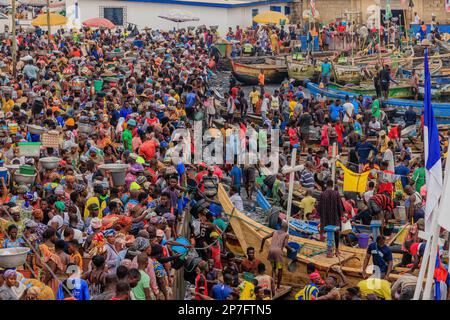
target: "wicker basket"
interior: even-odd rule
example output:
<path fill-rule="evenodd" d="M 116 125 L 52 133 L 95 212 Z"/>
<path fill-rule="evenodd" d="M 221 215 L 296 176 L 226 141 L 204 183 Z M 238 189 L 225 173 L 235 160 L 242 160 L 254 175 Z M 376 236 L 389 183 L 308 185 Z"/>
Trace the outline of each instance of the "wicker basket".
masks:
<path fill-rule="evenodd" d="M 60 136 L 60 135 L 61 134 L 57 133 L 47 132 L 49 133 L 44 133 L 42 136 L 42 145 L 47 148 L 49 147 L 54 148 L 59 148 Z"/>

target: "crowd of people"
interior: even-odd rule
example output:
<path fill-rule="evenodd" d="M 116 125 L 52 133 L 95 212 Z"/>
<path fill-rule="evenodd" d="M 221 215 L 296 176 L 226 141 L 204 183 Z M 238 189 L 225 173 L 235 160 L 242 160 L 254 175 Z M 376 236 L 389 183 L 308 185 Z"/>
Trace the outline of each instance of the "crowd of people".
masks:
<path fill-rule="evenodd" d="M 0 132 L 2 165 L 10 173 L 1 177 L 0 233 L 2 249 L 29 248 L 24 266 L 1 270 L 0 298 L 4 300 L 157 300 L 175 299 L 177 270 L 181 270 L 188 285 L 185 298 L 200 300 L 271 300 L 281 288 L 284 247 L 289 251 L 287 225 L 280 215 L 279 228 L 265 239 L 259 248 L 247 248 L 245 257 L 238 257 L 227 246 L 228 220 L 215 199 L 220 182 L 227 184 L 231 201 L 242 212 L 247 202 L 253 203 L 257 186 L 281 208 L 286 208 L 288 176 L 280 172 L 268 180 L 257 165 L 176 162 L 168 150 L 177 145 L 173 138 L 174 129 L 185 129 L 192 134 L 194 121 L 203 121 L 206 129 L 217 129 L 222 109 L 228 121 L 220 131 L 227 136 L 254 129 L 261 138 L 281 129 L 280 167 L 287 166 L 293 146 L 300 145 L 299 159 L 306 168 L 294 175 L 303 192 L 297 217 L 320 221 L 321 228 L 349 221 L 368 225 L 372 219 L 383 220 L 383 229 L 399 204 L 407 208 L 405 221 L 411 221 L 407 240 L 400 250 L 404 256 L 403 265 L 417 268 L 424 245 L 417 235 L 423 224 L 423 206 L 426 199 L 424 158 L 414 156 L 411 148 L 421 140 L 401 137 L 402 126 L 392 124 L 378 99 L 348 98 L 343 103 L 305 94 L 302 88 L 287 80 L 272 92 L 264 87 L 247 92 L 237 83 L 224 92 L 226 102 L 220 102 L 210 87 L 212 54 L 210 50 L 211 30 L 145 31 L 132 38 L 120 31 L 87 30 L 59 30 L 49 37 L 41 30 L 19 33 L 17 75 L 13 75 L 10 43 L 3 44 L 0 56 L 2 62 Z M 393 266 L 391 250 L 380 235 L 368 248 L 366 266 L 370 257 L 381 270 L 381 279 L 365 279 L 344 293 L 339 289 L 348 286 L 341 268 L 335 268 L 342 281 L 330 276 L 324 280 L 314 265 L 307 265 L 310 282 L 294 296 L 298 300 L 375 299 L 398 299 L 408 296 L 411 275 L 401 277 L 403 282 L 392 287 L 388 281 Z M 341 155 L 348 154 L 345 165 L 356 173 L 371 172 L 363 192 L 337 192 L 331 173 L 333 144 Z M 124 183 L 118 183 L 111 169 L 102 169 L 102 164 L 128 164 Z M 39 156 L 25 156 L 22 142 L 41 142 Z M 336 233 L 334 254 L 339 254 L 339 241 L 352 246 L 352 235 Z M 35 132 L 36 126 L 59 138 L 56 146 Z M 31 183 L 16 178 L 23 167 L 36 173 Z M 416 112 L 412 108 L 403 115 L 406 126 L 416 126 Z M 49 170 L 41 160 L 48 157 L 59 158 L 57 167 Z M 270 237 L 270 249 L 267 258 L 259 253 Z M 442 152 L 447 153 L 448 143 L 442 135 Z M 247 117 L 247 113 L 262 117 L 260 123 Z M 381 281 L 381 286 L 370 285 L 369 281 Z M 283 27 L 276 33 L 283 39 Z M 238 29 L 226 35 L 240 34 Z"/>

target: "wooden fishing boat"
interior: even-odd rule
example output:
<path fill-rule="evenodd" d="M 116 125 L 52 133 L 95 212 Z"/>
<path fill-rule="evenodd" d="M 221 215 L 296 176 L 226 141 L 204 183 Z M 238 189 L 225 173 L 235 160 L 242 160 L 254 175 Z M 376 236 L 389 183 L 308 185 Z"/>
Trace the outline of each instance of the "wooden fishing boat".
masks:
<path fill-rule="evenodd" d="M 443 66 L 443 62 L 442 59 L 430 57 L 430 61 L 429 65 L 430 75 L 432 76 L 439 75 L 441 70 Z M 424 79 L 424 64 L 422 63 L 413 68 L 420 79 Z M 411 77 L 412 71 L 412 69 L 408 68 L 402 68 L 403 75 L 407 77 Z"/>
<path fill-rule="evenodd" d="M 335 79 L 336 82 L 340 83 L 349 84 L 347 83 L 355 84 L 359 84 L 361 81 L 363 75 L 362 70 L 362 68 L 358 66 L 354 66 L 344 65 L 335 64 L 333 67 Z"/>
<path fill-rule="evenodd" d="M 255 57 L 237 58 L 231 60 L 232 72 L 238 81 L 250 85 L 258 84 L 258 77 L 261 71 L 262 71 L 265 77 L 265 83 L 281 83 L 288 75 L 287 68 L 284 55 L 279 57 Z"/>
<path fill-rule="evenodd" d="M 376 96 L 376 91 L 372 84 L 362 83 L 356 86 L 353 85 L 349 86 L 344 86 L 334 83 L 330 83 L 328 86 L 329 88 L 339 90 L 346 91 L 352 96 L 360 95 L 367 96 Z M 414 97 L 414 92 L 413 94 L 412 86 L 407 84 L 402 84 L 398 85 L 394 85 L 390 87 L 389 94 L 389 98 L 398 98 L 405 99 Z"/>
<path fill-rule="evenodd" d="M 306 62 L 307 61 L 299 61 L 295 60 L 290 57 L 287 60 L 287 69 L 289 78 L 292 78 L 296 80 L 302 81 L 306 79 L 314 79 L 317 74 L 319 74 L 320 70 L 321 69 L 316 69 L 319 68 L 311 64 Z"/>
<path fill-rule="evenodd" d="M 289 242 L 296 244 L 300 247 L 296 257 L 296 268 L 283 268 L 283 279 L 286 284 L 291 284 L 297 286 L 305 285 L 310 281 L 306 271 L 306 264 L 313 263 L 318 269 L 327 273 L 333 273 L 332 268 L 338 265 L 344 273 L 348 280 L 349 285 L 353 286 L 363 279 L 362 274 L 362 267 L 366 253 L 366 249 L 356 248 L 345 246 L 339 246 L 340 255 L 329 258 L 327 256 L 327 243 L 289 235 Z M 261 244 L 262 238 L 270 234 L 274 231 L 268 227 L 254 221 L 238 210 L 234 207 L 223 186 L 220 184 L 218 190 L 218 198 L 226 214 L 228 215 L 231 226 L 244 252 L 250 247 L 259 248 Z M 267 258 L 271 240 L 269 238 L 264 245 L 263 252 L 257 256 L 267 265 L 270 264 Z M 388 280 L 394 281 L 399 278 L 399 274 L 391 273 Z M 293 261 L 286 257 L 283 257 L 285 265 L 289 265 Z M 399 261 L 399 256 L 394 253 L 394 264 Z M 370 274 L 372 267 L 369 266 L 367 273 Z M 295 269 L 292 273 L 287 269 Z"/>
<path fill-rule="evenodd" d="M 423 101 L 418 100 L 418 101 L 407 99 L 402 99 L 390 98 L 384 102 L 383 100 L 383 105 L 395 107 L 396 112 L 402 114 L 409 106 L 413 107 L 418 114 L 421 114 L 423 110 Z M 346 96 L 350 94 L 346 91 L 328 88 L 320 88 L 317 84 L 307 81 L 306 86 L 310 93 L 314 95 L 321 95 L 322 97 L 326 97 L 334 99 L 339 99 L 344 100 Z M 441 102 L 443 103 L 432 102 L 432 105 L 435 117 L 438 119 L 450 119 L 450 103 Z M 366 97 L 371 98 L 371 95 Z"/>
<path fill-rule="evenodd" d="M 441 49 L 442 47 L 443 52 L 448 53 L 450 53 L 450 44 L 449 42 L 441 41 L 442 40 L 435 39 L 435 40 L 439 45 Z"/>

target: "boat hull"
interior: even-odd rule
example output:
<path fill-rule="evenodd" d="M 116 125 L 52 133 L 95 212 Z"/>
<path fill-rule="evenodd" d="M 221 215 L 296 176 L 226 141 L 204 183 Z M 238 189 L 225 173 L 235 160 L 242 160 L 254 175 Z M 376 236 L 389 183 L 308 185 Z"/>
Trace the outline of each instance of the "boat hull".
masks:
<path fill-rule="evenodd" d="M 423 101 L 417 101 L 406 99 L 399 99 L 391 98 L 383 102 L 384 105 L 392 106 L 396 108 L 397 113 L 404 113 L 409 106 L 413 107 L 418 114 L 421 114 L 423 110 Z M 310 92 L 314 95 L 319 94 L 324 97 L 328 97 L 334 99 L 339 99 L 344 100 L 346 95 L 353 96 L 346 91 L 331 89 L 332 88 L 321 89 L 318 85 L 311 82 L 307 82 L 306 86 Z M 450 119 L 450 103 L 437 103 L 433 102 L 432 105 L 435 117 L 439 119 Z M 366 97 L 371 98 L 370 95 Z M 354 96 L 358 94 L 354 94 Z"/>
<path fill-rule="evenodd" d="M 362 86 L 350 87 L 343 86 L 336 84 L 332 83 L 327 86 L 331 89 L 346 91 L 353 96 L 355 95 L 372 96 L 376 96 L 376 90 L 368 87 L 360 87 Z M 389 91 L 389 98 L 395 98 L 404 99 L 413 98 L 414 94 L 411 86 L 392 86 Z"/>
<path fill-rule="evenodd" d="M 261 70 L 262 70 L 265 77 L 265 83 L 280 83 L 289 76 L 288 75 L 287 68 L 276 66 L 269 66 L 261 67 L 257 65 L 245 64 L 237 63 L 232 61 L 233 74 L 237 80 L 243 83 L 250 85 L 254 85 L 258 84 L 258 77 Z"/>
<path fill-rule="evenodd" d="M 300 62 L 288 61 L 287 64 L 287 69 L 289 77 L 290 78 L 292 78 L 296 80 L 303 81 L 306 79 L 314 79 L 318 73 L 312 65 L 308 64 L 305 62 Z"/>

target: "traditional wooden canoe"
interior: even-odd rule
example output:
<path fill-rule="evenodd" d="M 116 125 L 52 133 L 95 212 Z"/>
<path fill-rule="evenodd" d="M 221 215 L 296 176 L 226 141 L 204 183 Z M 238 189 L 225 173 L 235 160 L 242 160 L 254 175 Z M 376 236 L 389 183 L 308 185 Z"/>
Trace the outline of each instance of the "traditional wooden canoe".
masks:
<path fill-rule="evenodd" d="M 306 285 L 310 281 L 306 271 L 306 264 L 313 263 L 318 269 L 329 273 L 333 273 L 332 266 L 340 266 L 349 281 L 349 285 L 355 285 L 363 279 L 362 274 L 362 267 L 366 253 L 366 249 L 348 247 L 343 245 L 339 247 L 340 252 L 339 257 L 327 258 L 326 253 L 326 243 L 290 235 L 288 240 L 301 246 L 297 254 L 297 267 L 294 272 L 290 272 L 287 268 L 283 268 L 283 279 L 286 284 L 291 284 L 297 286 Z M 274 230 L 254 221 L 235 208 L 222 185 L 219 185 L 218 192 L 218 198 L 225 212 L 229 217 L 230 224 L 244 252 L 246 251 L 248 247 L 260 248 L 262 238 L 269 234 L 271 234 Z M 265 265 L 271 265 L 267 259 L 271 239 L 266 241 L 263 252 L 257 256 Z M 400 275 L 391 273 L 389 280 L 394 281 L 399 278 Z M 284 256 L 284 264 L 289 265 L 292 261 Z M 394 265 L 398 262 L 399 256 L 394 254 Z M 371 274 L 370 266 L 366 273 Z"/>
<path fill-rule="evenodd" d="M 237 58 L 231 60 L 232 70 L 233 74 L 236 78 L 239 81 L 249 85 L 253 85 L 258 84 L 258 77 L 260 72 L 262 71 L 265 77 L 265 83 L 280 83 L 287 78 L 288 74 L 284 56 L 282 57 L 257 57 Z"/>
<path fill-rule="evenodd" d="M 349 83 L 354 84 L 358 84 L 361 82 L 362 76 L 362 68 L 358 66 L 354 66 L 344 65 L 335 64 L 333 67 L 335 79 L 336 82 L 341 83 L 347 84 Z"/>
<path fill-rule="evenodd" d="M 296 80 L 302 81 L 306 79 L 313 79 L 318 72 L 317 68 L 310 64 L 305 61 L 301 61 L 293 60 L 292 58 L 288 58 L 287 61 L 287 69 L 289 77 L 290 78 L 292 78 Z"/>
<path fill-rule="evenodd" d="M 349 95 L 356 96 L 354 95 L 372 96 L 376 96 L 376 91 L 372 84 L 361 84 L 357 86 L 343 86 L 335 83 L 331 83 L 327 86 L 331 89 L 346 91 L 348 91 Z M 390 87 L 389 94 L 389 98 L 400 98 L 402 99 L 413 98 L 414 96 L 411 85 L 402 84 L 398 85 L 394 85 Z"/>

